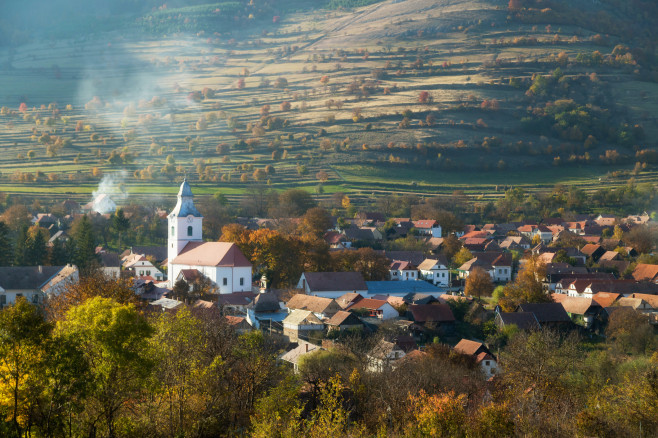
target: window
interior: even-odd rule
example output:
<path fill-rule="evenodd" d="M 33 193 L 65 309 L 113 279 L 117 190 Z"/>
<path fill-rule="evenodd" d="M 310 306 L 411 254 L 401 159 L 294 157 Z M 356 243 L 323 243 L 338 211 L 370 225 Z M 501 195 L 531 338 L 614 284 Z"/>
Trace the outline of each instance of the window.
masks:
<path fill-rule="evenodd" d="M 240 286 L 244 286 L 244 278 L 240 278 Z"/>
<path fill-rule="evenodd" d="M 4 295 L 0 295 L 0 308 L 4 306 L 5 304 L 6 306 L 6 296 Z"/>
<path fill-rule="evenodd" d="M 140 270 L 139 273 L 140 276 L 143 276 L 144 275 L 144 271 L 142 270 Z"/>
<path fill-rule="evenodd" d="M 490 365 L 490 361 L 485 361 L 485 366 L 489 366 Z"/>
<path fill-rule="evenodd" d="M 173 225 L 171 228 L 171 236 L 174 236 L 175 232 L 175 228 Z"/>
<path fill-rule="evenodd" d="M 223 279 L 223 286 L 227 286 L 227 279 L 225 276 Z"/>
<path fill-rule="evenodd" d="M 187 229 L 187 236 L 192 236 L 193 234 L 193 228 L 192 226 L 188 226 Z"/>
<path fill-rule="evenodd" d="M 38 304 L 39 300 L 39 295 L 35 294 L 32 297 L 32 301 L 34 304 Z"/>

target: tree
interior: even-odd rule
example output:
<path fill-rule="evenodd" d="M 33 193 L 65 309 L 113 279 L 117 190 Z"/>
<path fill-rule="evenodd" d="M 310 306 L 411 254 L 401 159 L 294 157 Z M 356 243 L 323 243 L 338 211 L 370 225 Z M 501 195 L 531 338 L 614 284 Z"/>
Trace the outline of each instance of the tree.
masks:
<path fill-rule="evenodd" d="M 521 0 L 509 0 L 508 5 L 508 9 L 511 11 L 516 11 L 522 8 L 522 4 Z"/>
<path fill-rule="evenodd" d="M 24 226 L 28 227 L 31 225 L 30 221 L 31 215 L 27 208 L 22 204 L 14 204 L 7 209 L 3 214 L 1 218 L 3 222 L 7 225 L 12 232 L 17 232 Z"/>
<path fill-rule="evenodd" d="M 466 395 L 452 392 L 441 394 L 431 395 L 421 390 L 418 396 L 409 395 L 409 398 L 411 403 L 413 415 L 413 421 L 408 425 L 410 430 L 410 436 L 415 437 L 424 437 L 428 436 L 439 437 L 456 437 L 465 435 L 466 416 L 465 407 L 467 400 Z"/>
<path fill-rule="evenodd" d="M 48 259 L 48 263 L 52 266 L 62 266 L 70 262 L 70 256 L 61 238 L 58 238 L 53 241 L 49 251 Z"/>
<path fill-rule="evenodd" d="M 96 267 L 98 262 L 98 257 L 95 250 L 96 246 L 91 223 L 87 215 L 83 215 L 77 223 L 74 222 L 73 229 L 74 252 L 71 257 L 74 263 L 79 269 L 82 275 L 86 275 Z"/>
<path fill-rule="evenodd" d="M 95 297 L 78 306 L 69 309 L 64 320 L 57 323 L 57 332 L 66 338 L 76 340 L 80 345 L 90 372 L 90 384 L 83 413 L 79 416 L 76 426 L 80 435 L 93 436 L 99 428 L 105 429 L 104 435 L 113 438 L 117 435 L 116 423 L 122 411 L 130 401 L 137 398 L 153 365 L 147 354 L 148 350 L 148 339 L 152 333 L 152 329 L 144 317 L 131 305 L 124 305 L 107 298 Z"/>
<path fill-rule="evenodd" d="M 543 289 L 542 282 L 546 275 L 546 269 L 545 265 L 536 254 L 525 260 L 525 264 L 513 283 L 508 283 L 505 287 L 503 296 L 498 302 L 505 312 L 514 312 L 520 303 L 531 303 L 552 302 L 551 296 Z"/>
<path fill-rule="evenodd" d="M 301 430 L 303 422 L 302 417 L 302 413 L 304 406 L 301 402 L 299 396 L 301 385 L 293 377 L 288 377 L 268 392 L 267 396 L 260 398 L 255 407 L 255 411 L 251 419 L 252 427 L 252 431 L 251 435 L 255 438 L 290 438 L 301 435 Z"/>
<path fill-rule="evenodd" d="M 453 258 L 453 261 L 454 265 L 458 267 L 463 265 L 465 263 L 472 259 L 473 259 L 473 254 L 466 247 L 462 247 L 455 255 Z"/>
<path fill-rule="evenodd" d="M 493 293 L 493 285 L 490 274 L 479 267 L 474 268 L 466 279 L 464 293 L 466 296 L 477 297 L 478 301 L 482 295 L 489 296 Z"/>
<path fill-rule="evenodd" d="M 42 265 L 47 261 L 48 253 L 46 246 L 48 233 L 45 229 L 38 227 L 32 227 L 29 231 L 27 245 L 27 265 L 34 266 Z"/>
<path fill-rule="evenodd" d="M 14 256 L 14 252 L 12 243 L 9 234 L 10 230 L 4 222 L 0 221 L 0 267 L 5 266 L 11 266 Z"/>
<path fill-rule="evenodd" d="M 655 230 L 646 225 L 639 225 L 633 227 L 629 232 L 625 233 L 624 240 L 628 245 L 633 247 L 638 253 L 643 254 L 651 252 L 655 246 L 656 238 Z"/>
<path fill-rule="evenodd" d="M 610 316 L 606 330 L 606 335 L 616 349 L 622 354 L 647 354 L 657 350 L 658 342 L 646 317 L 629 307 L 621 307 L 614 310 Z"/>
<path fill-rule="evenodd" d="M 81 277 L 79 283 L 72 283 L 67 285 L 62 292 L 54 296 L 49 297 L 46 307 L 49 320 L 62 320 L 68 310 L 83 303 L 88 300 L 97 297 L 102 297 L 111 299 L 121 304 L 138 306 L 141 302 L 135 293 L 132 287 L 132 281 L 127 278 L 112 279 L 106 278 L 101 272 L 96 272 L 91 275 Z"/>
<path fill-rule="evenodd" d="M 304 190 L 300 189 L 290 189 L 283 192 L 279 195 L 279 202 L 281 207 L 291 215 L 298 216 L 302 215 L 311 208 L 316 206 L 316 202 L 312 198 L 311 194 Z"/>
<path fill-rule="evenodd" d="M 14 433 L 18 437 L 22 436 L 24 430 L 28 429 L 33 419 L 30 412 L 33 407 L 33 399 L 29 399 L 39 382 L 39 377 L 37 373 L 43 353 L 44 344 L 52 328 L 45 320 L 39 309 L 28 302 L 23 297 L 19 297 L 15 303 L 0 311 L 0 411 L 6 412 Z"/>
<path fill-rule="evenodd" d="M 326 231 L 332 226 L 332 221 L 329 212 L 320 207 L 315 207 L 308 210 L 301 218 L 300 231 L 304 234 L 308 234 L 318 238 L 323 236 Z"/>
<path fill-rule="evenodd" d="M 130 229 L 130 223 L 129 219 L 125 215 L 123 209 L 118 208 L 114 214 L 111 218 L 111 223 L 110 225 L 114 231 L 118 234 L 118 247 L 120 251 L 122 248 L 122 237 L 125 232 Z"/>
<path fill-rule="evenodd" d="M 14 248 L 14 266 L 29 266 L 29 251 L 30 239 L 28 233 L 28 227 L 24 224 L 19 230 L 16 240 L 16 244 Z"/>

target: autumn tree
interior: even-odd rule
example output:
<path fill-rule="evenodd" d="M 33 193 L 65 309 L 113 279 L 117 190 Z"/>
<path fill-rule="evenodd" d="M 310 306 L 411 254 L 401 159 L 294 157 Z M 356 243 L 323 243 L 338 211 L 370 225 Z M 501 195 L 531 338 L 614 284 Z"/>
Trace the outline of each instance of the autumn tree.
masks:
<path fill-rule="evenodd" d="M 453 260 L 454 265 L 458 267 L 461 266 L 470 260 L 474 257 L 472 253 L 465 247 L 463 247 L 454 255 Z"/>
<path fill-rule="evenodd" d="M 490 296 L 493 291 L 493 285 L 490 274 L 480 267 L 477 267 L 472 270 L 466 280 L 465 284 L 464 295 L 472 297 L 477 297 L 479 301 L 481 296 Z"/>
<path fill-rule="evenodd" d="M 49 297 L 46 308 L 50 320 L 62 320 L 69 309 L 81 304 L 90 299 L 96 297 L 101 297 L 111 299 L 121 304 L 128 304 L 137 306 L 141 303 L 139 299 L 136 295 L 132 287 L 132 281 L 126 278 L 112 279 L 106 278 L 101 272 L 97 272 L 92 275 L 81 277 L 79 282 L 68 284 L 61 293 Z"/>
<path fill-rule="evenodd" d="M 38 386 L 39 378 L 38 372 L 44 352 L 44 346 L 50 333 L 51 327 L 45 320 L 39 308 L 27 302 L 25 298 L 19 297 L 16 302 L 0 312 L 0 411 L 6 414 L 6 418 L 10 425 L 11 431 L 18 437 L 22 436 L 24 431 L 28 430 L 33 420 L 31 413 L 34 407 L 33 390 Z"/>
<path fill-rule="evenodd" d="M 75 426 L 78 435 L 92 435 L 100 431 L 103 435 L 111 437 L 117 436 L 117 421 L 129 404 L 137 398 L 145 384 L 153 365 L 152 361 L 148 356 L 148 339 L 152 333 L 152 329 L 144 317 L 131 305 L 125 305 L 109 298 L 95 297 L 78 306 L 69 309 L 64 320 L 58 322 L 56 331 L 59 335 L 76 341 L 80 346 L 90 370 L 90 382 L 83 413 L 78 416 Z"/>
<path fill-rule="evenodd" d="M 302 234 L 308 234 L 317 237 L 322 237 L 327 230 L 331 228 L 332 224 L 331 217 L 328 211 L 320 207 L 315 207 L 308 210 L 302 217 L 299 229 Z"/>
<path fill-rule="evenodd" d="M 513 312 L 521 303 L 532 303 L 551 302 L 552 300 L 549 294 L 543 289 L 542 282 L 546 275 L 546 266 L 536 254 L 526 259 L 522 269 L 513 282 L 506 285 L 503 291 L 503 297 L 498 302 L 505 312 Z"/>

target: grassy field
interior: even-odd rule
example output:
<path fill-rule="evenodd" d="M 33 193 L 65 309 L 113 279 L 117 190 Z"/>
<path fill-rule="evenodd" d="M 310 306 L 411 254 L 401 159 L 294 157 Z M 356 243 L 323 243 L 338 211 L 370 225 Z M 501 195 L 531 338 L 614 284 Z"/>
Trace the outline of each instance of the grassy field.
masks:
<path fill-rule="evenodd" d="M 594 43 L 594 32 L 584 28 L 522 24 L 511 19 L 499 0 L 421 0 L 414 2 L 379 2 L 353 10 L 310 10 L 308 2 L 291 2 L 279 21 L 232 27 L 224 22 L 186 22 L 186 33 L 155 33 L 134 25 L 85 37 L 37 42 L 0 53 L 8 67 L 0 71 L 0 168 L 0 191 L 38 197 L 48 195 L 85 200 L 105 175 L 122 173 L 122 190 L 145 198 L 175 193 L 177 181 L 187 175 L 199 194 L 223 193 L 238 200 L 252 184 L 268 184 L 276 191 L 298 186 L 314 193 L 321 183 L 325 197 L 337 192 L 352 193 L 356 199 L 382 193 L 448 194 L 457 189 L 486 198 L 500 196 L 506 186 L 521 186 L 542 191 L 562 182 L 589 190 L 626 184 L 628 173 L 610 179 L 609 173 L 634 167 L 633 148 L 621 148 L 621 158 L 607 165 L 598 158 L 619 145 L 602 140 L 585 150 L 581 141 L 522 131 L 521 118 L 527 115 L 528 100 L 525 94 L 534 74 L 549 74 L 559 66 L 573 84 L 572 99 L 615 105 L 614 112 L 643 125 L 647 136 L 640 148 L 655 148 L 657 85 L 639 80 L 633 69 L 620 65 L 591 66 L 572 61 L 580 54 L 611 53 L 618 39 Z M 655 183 L 656 175 L 649 165 L 635 179 Z M 180 29 L 175 17 L 157 26 Z M 492 136 L 501 143 L 494 149 L 482 144 Z M 556 62 L 558 52 L 570 61 Z M 596 81 L 582 80 L 596 72 Z M 189 13 L 206 14 L 200 7 Z M 512 77 L 522 85 L 510 86 Z M 420 103 L 421 92 L 430 98 Z M 264 175 L 266 165 L 275 168 Z"/>

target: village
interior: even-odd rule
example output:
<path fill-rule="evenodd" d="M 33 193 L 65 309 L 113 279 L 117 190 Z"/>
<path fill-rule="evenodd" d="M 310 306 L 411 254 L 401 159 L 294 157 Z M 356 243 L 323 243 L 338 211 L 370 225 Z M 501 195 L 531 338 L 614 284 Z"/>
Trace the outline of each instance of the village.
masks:
<path fill-rule="evenodd" d="M 438 221 L 388 217 L 376 212 L 359 212 L 348 220 L 331 217 L 328 227 L 319 231 L 330 252 L 356 253 L 392 235 L 415 239 L 426 244 L 427 251 L 414 250 L 402 251 L 371 250 L 377 257 L 374 265 L 331 272 L 305 270 L 286 287 L 271 284 L 272 270 L 254 264 L 234 241 L 204 241 L 202 215 L 196 207 L 190 183 L 182 181 L 174 209 L 161 219 L 167 223 L 167 246 L 128 247 L 120 254 L 99 246 L 94 249 L 98 270 L 108 279 L 130 278 L 135 295 L 150 312 L 175 312 L 185 307 L 218 308 L 238 334 L 257 329 L 283 338 L 288 343 L 278 357 L 296 370 L 301 358 L 316 351 L 336 348 L 349 333 L 376 341 L 365 354 L 370 372 L 396 367 L 399 362 L 423 355 L 426 346 L 438 343 L 450 345 L 458 353 L 472 357 L 481 367 L 483 378 L 495 377 L 499 364 L 492 340 L 511 330 L 530 331 L 548 328 L 588 336 L 605 336 L 609 318 L 622 309 L 636 313 L 645 324 L 658 329 L 658 265 L 651 263 L 651 256 L 639 252 L 619 238 L 636 227 L 652 225 L 648 214 L 620 218 L 605 214 L 566 222 L 553 217 L 539 223 L 508 223 L 465 226 L 462 230 L 447 235 Z M 81 279 L 76 265 L 60 266 L 24 266 L 0 267 L 0 308 L 11 305 L 21 296 L 34 305 L 47 305 L 50 297 L 56 296 Z M 72 215 L 115 215 L 118 208 L 110 196 L 101 195 Z M 48 244 L 67 237 L 52 214 L 38 214 L 31 222 L 53 232 Z M 265 219 L 244 219 L 233 227 L 245 231 L 271 228 L 277 222 Z M 539 287 L 538 291 L 523 290 L 514 297 L 509 290 Z"/>

